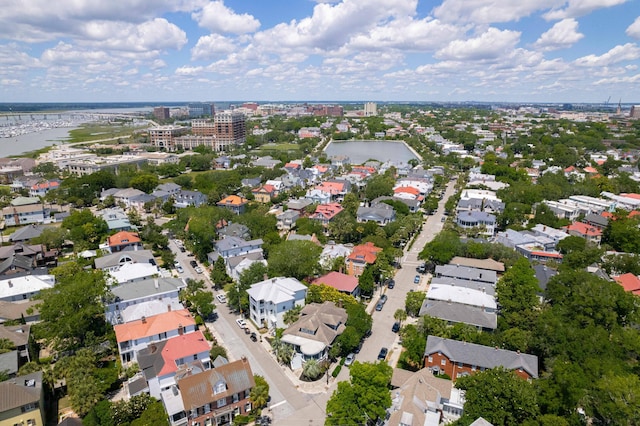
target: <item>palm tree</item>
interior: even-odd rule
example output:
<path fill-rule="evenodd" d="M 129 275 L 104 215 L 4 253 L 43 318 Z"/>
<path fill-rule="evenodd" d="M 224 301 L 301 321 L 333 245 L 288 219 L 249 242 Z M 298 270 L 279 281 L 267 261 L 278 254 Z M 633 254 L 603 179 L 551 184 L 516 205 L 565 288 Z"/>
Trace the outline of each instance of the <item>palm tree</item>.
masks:
<path fill-rule="evenodd" d="M 268 401 L 269 397 L 269 385 L 263 377 L 259 375 L 254 375 L 255 386 L 251 389 L 250 394 L 250 400 L 252 403 L 253 409 L 256 410 L 265 407 Z"/>
<path fill-rule="evenodd" d="M 310 359 L 305 362 L 303 369 L 303 376 L 311 380 L 315 380 L 323 373 L 321 364 L 315 359 Z"/>
<path fill-rule="evenodd" d="M 279 342 L 276 346 L 277 357 L 278 361 L 284 364 L 289 365 L 292 359 L 294 354 L 293 347 L 290 345 L 285 343 Z"/>
<path fill-rule="evenodd" d="M 394 318 L 402 324 L 403 321 L 406 320 L 407 316 L 406 310 L 402 309 L 397 309 L 394 314 Z"/>
<path fill-rule="evenodd" d="M 285 312 L 283 316 L 283 321 L 286 325 L 290 325 L 297 321 L 299 318 L 302 307 L 301 305 L 298 305 L 293 308 Z"/>

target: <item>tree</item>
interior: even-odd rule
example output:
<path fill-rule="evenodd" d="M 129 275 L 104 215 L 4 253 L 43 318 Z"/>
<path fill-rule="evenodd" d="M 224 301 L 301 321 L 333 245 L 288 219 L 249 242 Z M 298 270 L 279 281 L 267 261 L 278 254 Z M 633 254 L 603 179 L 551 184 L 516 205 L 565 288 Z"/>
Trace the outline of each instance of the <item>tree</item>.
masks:
<path fill-rule="evenodd" d="M 231 277 L 227 274 L 224 260 L 221 256 L 214 262 L 210 277 L 216 288 L 220 288 L 231 282 Z"/>
<path fill-rule="evenodd" d="M 207 318 L 214 312 L 215 306 L 213 303 L 213 294 L 209 291 L 205 291 L 199 290 L 189 299 L 198 314 L 203 318 Z"/>
<path fill-rule="evenodd" d="M 74 244 L 76 252 L 86 249 L 96 249 L 100 243 L 108 234 L 108 225 L 104 220 L 93 215 L 91 211 L 87 209 L 73 211 L 68 217 L 64 218 L 61 226 L 69 231 L 69 237 Z"/>
<path fill-rule="evenodd" d="M 68 236 L 68 230 L 64 228 L 60 227 L 48 227 L 43 230 L 40 236 L 32 239 L 32 243 L 37 244 L 44 244 L 48 250 L 59 249 L 63 247 L 65 241 Z"/>
<path fill-rule="evenodd" d="M 221 356 L 225 358 L 229 358 L 228 357 L 225 347 L 215 344 L 211 347 L 210 352 L 210 358 L 211 360 L 215 360 L 218 356 Z"/>
<path fill-rule="evenodd" d="M 66 362 L 57 364 L 56 368 L 58 376 L 66 380 L 67 390 L 71 406 L 76 413 L 81 416 L 85 416 L 102 398 L 102 393 L 106 390 L 103 384 L 98 381 L 96 375 L 96 357 L 92 350 L 84 348 L 79 350 L 76 354 L 70 357 L 63 358 Z"/>
<path fill-rule="evenodd" d="M 327 403 L 327 418 L 324 425 L 359 425 L 377 421 L 385 417 L 386 409 L 391 406 L 391 397 L 388 389 L 391 379 L 392 369 L 386 362 L 370 363 L 361 363 L 357 361 L 350 368 L 350 382 L 339 382 L 338 387 Z"/>
<path fill-rule="evenodd" d="M 375 283 L 374 282 L 373 269 L 371 265 L 367 264 L 364 269 L 362 274 L 358 278 L 358 284 L 363 295 L 367 296 L 371 296 L 373 294 L 374 288 Z"/>
<path fill-rule="evenodd" d="M 239 280 L 241 287 L 249 287 L 254 284 L 262 281 L 268 278 L 268 268 L 264 263 L 260 262 L 254 262 L 246 269 L 240 273 Z"/>
<path fill-rule="evenodd" d="M 41 321 L 36 328 L 36 335 L 44 339 L 49 344 L 53 344 L 54 348 L 61 351 L 70 350 L 85 346 L 85 342 L 94 336 L 103 336 L 106 330 L 102 299 L 106 293 L 106 282 L 101 270 L 86 270 L 76 263 L 70 262 L 55 268 L 51 271 L 56 277 L 57 284 L 49 289 L 42 290 L 38 296 L 41 301 L 38 305 L 40 312 Z"/>
<path fill-rule="evenodd" d="M 292 277 L 301 280 L 314 275 L 320 272 L 319 259 L 322 248 L 310 241 L 300 240 L 285 241 L 275 246 L 270 250 L 268 262 L 269 270 L 269 275 L 275 277 L 279 276 Z"/>
<path fill-rule="evenodd" d="M 423 302 L 426 296 L 425 292 L 419 292 L 415 291 L 413 292 L 409 292 L 406 297 L 405 304 L 405 309 L 408 315 L 413 316 L 418 316 L 420 310 Z"/>
<path fill-rule="evenodd" d="M 394 313 L 394 319 L 401 323 L 407 318 L 407 314 L 406 310 L 401 309 L 397 309 Z"/>
<path fill-rule="evenodd" d="M 300 313 L 302 309 L 302 305 L 297 305 L 294 307 L 286 311 L 283 316 L 283 321 L 287 326 L 292 324 L 298 320 L 300 316 Z"/>
<path fill-rule="evenodd" d="M 621 375 L 614 375 L 611 373 L 603 377 L 597 382 L 594 390 L 591 395 L 587 404 L 588 413 L 593 416 L 597 424 L 611 425 L 634 424 L 640 424 L 640 380 L 637 375 L 633 374 Z"/>
<path fill-rule="evenodd" d="M 465 391 L 465 403 L 463 416 L 460 420 L 461 424 L 469 424 L 481 416 L 490 423 L 498 425 L 511 425 L 520 424 L 526 420 L 537 417 L 539 413 L 535 389 L 532 384 L 521 378 L 512 371 L 500 367 L 479 372 L 471 376 L 459 377 L 455 386 Z"/>
<path fill-rule="evenodd" d="M 254 410 L 258 410 L 266 406 L 268 402 L 269 396 L 269 385 L 267 381 L 262 376 L 258 375 L 254 375 L 255 386 L 251 389 L 249 397 L 252 404 Z"/>
<path fill-rule="evenodd" d="M 16 347 L 14 343 L 10 340 L 6 338 L 2 338 L 1 340 L 0 338 L 0 354 L 10 352 L 16 349 Z"/>
<path fill-rule="evenodd" d="M 446 264 L 461 250 L 462 244 L 457 234 L 451 231 L 442 231 L 433 240 L 425 245 L 419 256 L 420 259 L 431 261 L 440 264 Z"/>
<path fill-rule="evenodd" d="M 534 271 L 527 259 L 523 257 L 518 260 L 512 267 L 508 269 L 496 285 L 497 299 L 500 306 L 501 314 L 501 319 L 505 322 L 508 327 L 520 327 L 524 329 L 534 324 L 538 305 L 539 304 L 537 294 L 540 290 Z"/>
<path fill-rule="evenodd" d="M 322 366 L 317 360 L 312 358 L 307 360 L 304 365 L 302 375 L 309 380 L 312 381 L 316 380 L 320 376 L 321 376 L 323 372 Z"/>

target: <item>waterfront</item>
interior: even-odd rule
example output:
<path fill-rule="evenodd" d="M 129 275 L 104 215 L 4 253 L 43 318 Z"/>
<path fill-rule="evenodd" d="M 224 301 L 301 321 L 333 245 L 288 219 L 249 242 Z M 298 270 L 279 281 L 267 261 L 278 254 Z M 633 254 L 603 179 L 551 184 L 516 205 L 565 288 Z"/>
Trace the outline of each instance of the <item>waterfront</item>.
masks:
<path fill-rule="evenodd" d="M 326 155 L 330 158 L 334 156 L 347 156 L 352 164 L 362 164 L 371 159 L 386 162 L 390 161 L 398 165 L 407 164 L 409 160 L 414 159 L 420 160 L 416 153 L 403 141 L 379 141 L 375 140 L 361 141 L 333 141 L 326 146 L 325 151 Z"/>
<path fill-rule="evenodd" d="M 61 144 L 68 139 L 69 133 L 74 127 L 64 128 L 60 127 L 22 134 L 7 138 L 0 138 L 0 157 L 17 156 L 29 152 L 38 150 L 49 146 Z"/>

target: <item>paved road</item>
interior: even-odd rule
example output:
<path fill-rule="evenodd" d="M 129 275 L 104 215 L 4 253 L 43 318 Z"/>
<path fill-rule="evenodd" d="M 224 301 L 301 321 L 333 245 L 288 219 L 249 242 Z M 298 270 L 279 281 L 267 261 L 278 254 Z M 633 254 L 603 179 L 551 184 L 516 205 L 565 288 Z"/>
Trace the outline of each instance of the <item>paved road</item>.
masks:
<path fill-rule="evenodd" d="M 234 321 L 238 316 L 227 307 L 216 300 L 218 317 L 215 322 L 206 324 L 214 335 L 227 350 L 230 360 L 238 359 L 244 356 L 248 358 L 253 372 L 265 377 L 270 386 L 271 403 L 268 411 L 272 416 L 275 424 L 284 426 L 317 425 L 324 425 L 326 403 L 335 389 L 339 381 L 348 379 L 348 368 L 344 368 L 336 379 L 331 378 L 328 385 L 323 381 L 317 382 L 301 391 L 302 384 L 294 377 L 289 369 L 278 364 L 270 353 L 270 348 L 266 342 L 252 342 Z M 427 276 L 422 276 L 421 283 L 417 285 L 413 283 L 419 263 L 417 256 L 427 242 L 431 241 L 443 226 L 441 219 L 444 215 L 444 203 L 454 192 L 455 182 L 450 182 L 435 214 L 428 217 L 411 249 L 406 249 L 401 261 L 402 267 L 395 275 L 396 287 L 391 290 L 383 288 L 389 298 L 381 312 L 373 311 L 373 323 L 372 336 L 365 341 L 357 359 L 364 362 L 375 361 L 380 348 L 384 346 L 391 350 L 387 358 L 392 366 L 396 365 L 400 350 L 397 334 L 390 331 L 395 320 L 392 316 L 397 309 L 404 309 L 406 294 L 411 290 L 426 290 Z M 213 289 L 207 272 L 198 275 L 188 262 L 194 258 L 181 251 L 172 239 L 170 247 L 185 270 L 181 277 L 185 278 L 203 279 L 214 294 L 222 293 Z M 381 293 L 379 289 L 370 305 L 370 312 Z"/>
<path fill-rule="evenodd" d="M 371 362 L 376 361 L 381 348 L 385 347 L 390 350 L 387 359 L 391 365 L 395 367 L 401 350 L 399 343 L 399 336 L 391 331 L 392 325 L 396 321 L 393 316 L 397 309 L 404 309 L 407 292 L 414 290 L 426 291 L 429 278 L 428 275 L 420 275 L 420 284 L 414 284 L 414 277 L 418 274 L 415 269 L 423 262 L 418 260 L 418 255 L 426 243 L 430 242 L 443 229 L 444 206 L 449 197 L 455 193 L 455 181 L 449 181 L 445 193 L 436 212 L 424 222 L 420 233 L 410 250 L 407 246 L 401 261 L 402 268 L 397 271 L 394 278 L 396 283 L 394 289 L 382 288 L 388 299 L 381 311 L 372 310 L 381 293 L 377 291 L 368 311 L 372 313 L 373 321 L 372 334 L 364 343 L 357 359 L 364 362 Z"/>

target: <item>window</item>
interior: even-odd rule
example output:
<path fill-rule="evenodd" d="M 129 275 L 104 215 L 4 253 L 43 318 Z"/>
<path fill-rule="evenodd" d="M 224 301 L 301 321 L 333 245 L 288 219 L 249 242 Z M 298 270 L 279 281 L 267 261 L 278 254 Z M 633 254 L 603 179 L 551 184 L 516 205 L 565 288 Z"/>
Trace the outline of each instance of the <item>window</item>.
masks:
<path fill-rule="evenodd" d="M 245 412 L 250 412 L 252 407 L 251 404 L 252 403 L 247 403 L 245 406 Z"/>
<path fill-rule="evenodd" d="M 432 356 L 428 356 L 428 362 L 431 363 L 433 362 L 433 358 Z"/>
<path fill-rule="evenodd" d="M 463 363 L 462 362 L 458 362 L 458 367 L 461 368 L 463 367 Z"/>
<path fill-rule="evenodd" d="M 471 368 L 472 371 L 476 371 L 476 365 L 472 365 Z"/>
<path fill-rule="evenodd" d="M 226 405 L 226 398 L 222 398 L 217 401 L 217 406 L 218 408 L 223 407 Z"/>
<path fill-rule="evenodd" d="M 232 397 L 233 403 L 237 403 L 239 400 L 239 396 L 238 394 L 234 394 Z"/>
<path fill-rule="evenodd" d="M 226 391 L 226 383 L 223 381 L 221 380 L 217 382 L 214 387 L 214 394 L 217 394 L 222 393 Z"/>
<path fill-rule="evenodd" d="M 441 365 L 445 366 L 446 364 L 446 359 L 442 359 L 441 361 Z"/>

